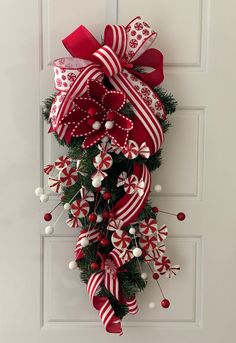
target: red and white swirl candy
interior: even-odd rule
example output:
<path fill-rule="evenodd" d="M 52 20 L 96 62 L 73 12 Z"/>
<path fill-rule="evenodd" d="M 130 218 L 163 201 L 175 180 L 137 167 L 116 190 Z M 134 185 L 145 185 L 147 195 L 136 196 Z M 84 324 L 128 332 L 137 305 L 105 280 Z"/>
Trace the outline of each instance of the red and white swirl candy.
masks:
<path fill-rule="evenodd" d="M 124 185 L 127 178 L 127 172 L 124 171 L 118 176 L 117 181 L 117 187 L 123 186 Z"/>
<path fill-rule="evenodd" d="M 154 261 L 158 259 L 162 256 L 163 256 L 166 250 L 166 248 L 165 244 L 161 244 L 163 245 L 160 245 L 155 249 L 151 251 L 147 251 L 149 252 L 144 256 L 144 261 L 147 262 Z"/>
<path fill-rule="evenodd" d="M 161 274 L 164 274 L 169 270 L 171 263 L 170 259 L 166 256 L 163 256 L 161 257 L 157 260 L 154 262 L 154 266 L 155 270 Z"/>
<path fill-rule="evenodd" d="M 86 201 L 90 202 L 94 202 L 94 193 L 92 191 L 88 191 L 83 185 L 80 190 L 81 198 Z"/>
<path fill-rule="evenodd" d="M 113 160 L 110 154 L 101 152 L 101 153 L 94 157 L 93 163 L 94 167 L 98 170 L 106 170 L 112 167 Z"/>
<path fill-rule="evenodd" d="M 102 152 L 104 153 L 113 152 L 113 149 L 111 143 L 107 141 L 103 141 L 99 144 L 98 145 L 98 149 Z"/>
<path fill-rule="evenodd" d="M 141 198 L 144 193 L 144 182 L 141 178 L 141 180 L 138 180 L 137 176 L 133 174 L 126 179 L 124 185 L 124 189 L 127 194 L 134 194 L 136 191 Z"/>
<path fill-rule="evenodd" d="M 53 192 L 60 193 L 62 192 L 61 183 L 62 182 L 58 179 L 53 177 L 49 177 L 48 180 L 48 185 Z"/>
<path fill-rule="evenodd" d="M 172 278 L 176 276 L 180 270 L 180 266 L 178 265 L 172 265 L 174 266 L 170 266 L 170 267 L 165 274 L 165 277 L 170 278 Z"/>
<path fill-rule="evenodd" d="M 153 234 L 157 231 L 157 223 L 155 219 L 151 218 L 146 218 L 146 219 L 140 222 L 139 227 L 139 231 L 142 235 L 149 236 Z"/>
<path fill-rule="evenodd" d="M 56 160 L 54 165 L 55 165 L 56 168 L 60 170 L 64 168 L 69 166 L 72 162 L 72 159 L 67 156 L 63 155 L 64 156 L 61 156 Z"/>
<path fill-rule="evenodd" d="M 75 228 L 82 227 L 82 224 L 80 220 L 76 217 L 71 217 L 73 218 L 68 218 L 66 221 L 67 225 L 72 228 Z"/>
<path fill-rule="evenodd" d="M 101 180 L 102 181 L 107 177 L 107 173 L 103 172 L 105 171 L 97 170 L 93 175 L 92 173 L 91 179 L 93 180 L 97 178 Z"/>
<path fill-rule="evenodd" d="M 112 231 L 120 230 L 121 229 L 123 225 L 123 221 L 119 219 L 112 219 L 109 223 L 107 227 L 107 230 Z"/>
<path fill-rule="evenodd" d="M 168 227 L 165 225 L 161 226 L 158 230 L 157 235 L 158 242 L 161 242 L 167 238 L 168 232 Z"/>
<path fill-rule="evenodd" d="M 70 208 L 71 212 L 74 217 L 82 218 L 88 215 L 89 211 L 89 206 L 88 202 L 82 199 L 77 199 L 79 200 L 76 200 L 72 203 Z"/>
<path fill-rule="evenodd" d="M 66 187 L 70 187 L 76 183 L 78 179 L 78 175 L 76 169 L 71 167 L 66 167 L 60 170 L 59 176 L 62 186 Z"/>
<path fill-rule="evenodd" d="M 121 250 L 126 249 L 127 249 L 131 241 L 131 239 L 127 232 L 122 230 L 116 230 L 112 235 L 111 240 L 114 247 Z"/>
<path fill-rule="evenodd" d="M 131 140 L 129 140 L 126 147 L 122 151 L 123 155 L 128 159 L 133 159 L 137 157 L 138 155 L 139 149 L 138 145 L 135 141 Z"/>
<path fill-rule="evenodd" d="M 56 167 L 52 164 L 48 164 L 50 165 L 46 165 L 43 170 L 44 170 L 44 173 L 48 175 L 52 174 L 55 168 Z"/>
<path fill-rule="evenodd" d="M 157 239 L 156 235 L 153 235 L 149 236 L 144 236 L 140 237 L 139 242 L 140 247 L 145 251 L 145 250 L 150 251 L 155 250 L 157 247 Z"/>
<path fill-rule="evenodd" d="M 150 150 L 146 143 L 144 142 L 143 142 L 140 147 L 138 153 L 141 156 L 147 159 L 148 158 L 150 157 Z"/>

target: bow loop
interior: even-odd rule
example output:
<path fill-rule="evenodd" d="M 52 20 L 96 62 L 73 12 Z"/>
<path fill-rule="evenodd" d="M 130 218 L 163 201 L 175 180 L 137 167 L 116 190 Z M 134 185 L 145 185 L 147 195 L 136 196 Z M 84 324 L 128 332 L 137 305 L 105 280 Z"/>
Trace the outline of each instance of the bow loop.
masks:
<path fill-rule="evenodd" d="M 98 49 L 93 55 L 94 57 L 98 59 L 98 61 L 102 64 L 104 72 L 107 77 L 110 77 L 120 73 L 122 69 L 121 63 L 120 62 L 114 51 L 107 45 L 104 45 L 104 46 Z"/>

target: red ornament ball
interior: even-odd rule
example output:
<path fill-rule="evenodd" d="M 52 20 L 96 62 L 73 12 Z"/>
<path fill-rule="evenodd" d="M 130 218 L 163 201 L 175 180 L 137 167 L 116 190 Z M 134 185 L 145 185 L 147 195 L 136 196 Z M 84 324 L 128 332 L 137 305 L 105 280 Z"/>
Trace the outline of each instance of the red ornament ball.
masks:
<path fill-rule="evenodd" d="M 158 213 L 159 211 L 160 210 L 156 207 L 152 207 L 152 211 L 155 213 Z"/>
<path fill-rule="evenodd" d="M 49 221 L 53 218 L 52 217 L 51 213 L 45 213 L 44 215 L 44 219 L 45 221 Z"/>
<path fill-rule="evenodd" d="M 152 279 L 158 280 L 159 278 L 159 274 L 157 273 L 153 273 L 152 277 L 154 278 Z"/>
<path fill-rule="evenodd" d="M 91 116 L 88 120 L 88 124 L 92 126 L 95 122 L 95 119 L 92 117 Z"/>
<path fill-rule="evenodd" d="M 185 220 L 186 216 L 185 213 L 181 212 L 180 211 L 177 215 L 177 219 L 180 221 L 181 221 Z"/>
<path fill-rule="evenodd" d="M 110 214 L 111 213 L 107 210 L 103 210 L 102 215 L 104 219 L 108 219 Z"/>
<path fill-rule="evenodd" d="M 106 200 L 110 200 L 112 196 L 110 192 L 107 191 L 103 193 L 103 199 Z"/>
<path fill-rule="evenodd" d="M 88 218 L 90 222 L 96 222 L 97 218 L 97 217 L 96 213 L 91 213 L 88 217 Z"/>
<path fill-rule="evenodd" d="M 102 238 L 100 242 L 100 243 L 103 247 L 107 247 L 109 244 L 109 240 L 106 238 Z"/>
<path fill-rule="evenodd" d="M 90 116 L 94 116 L 95 115 L 97 111 L 96 108 L 92 107 L 88 109 L 88 113 Z"/>
<path fill-rule="evenodd" d="M 161 302 L 161 306 L 164 308 L 169 308 L 170 304 L 170 301 L 167 299 L 163 299 Z"/>
<path fill-rule="evenodd" d="M 90 266 L 92 270 L 96 270 L 99 269 L 99 265 L 95 262 L 92 262 L 90 265 Z"/>

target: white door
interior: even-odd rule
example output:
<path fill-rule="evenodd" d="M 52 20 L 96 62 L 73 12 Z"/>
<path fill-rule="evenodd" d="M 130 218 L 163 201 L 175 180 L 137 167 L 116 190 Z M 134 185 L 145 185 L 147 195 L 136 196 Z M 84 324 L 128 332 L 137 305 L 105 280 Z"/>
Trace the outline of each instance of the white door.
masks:
<path fill-rule="evenodd" d="M 57 0 L 1 1 L 0 21 L 1 25 L 1 137 L 0 222 L 1 226 L 0 263 L 0 343 L 40 343 L 109 342 L 141 342 L 145 340 L 170 343 L 234 343 L 236 334 L 235 293 L 236 230 L 235 209 L 236 182 L 235 139 L 236 116 L 234 112 L 235 86 L 236 23 L 235 19 L 236 5 L 235 0 L 99 0 Z M 163 157 L 163 165 L 153 176 L 154 181 L 162 184 L 163 192 L 152 200 L 160 208 L 175 212 L 183 209 L 187 215 L 186 221 L 182 223 L 176 221 L 174 217 L 162 215 L 161 220 L 170 226 L 169 253 L 182 267 L 181 273 L 171 282 L 166 282 L 163 286 L 173 305 L 168 311 L 157 306 L 153 311 L 148 308 L 149 301 L 160 302 L 160 296 L 153 282 L 139 297 L 140 313 L 134 317 L 129 317 L 124 323 L 124 335 L 120 337 L 105 334 L 77 273 L 68 270 L 68 263 L 73 257 L 76 232 L 70 233 L 63 220 L 52 237 L 44 236 L 44 224 L 41 218 L 47 207 L 51 207 L 57 202 L 52 196 L 47 206 L 42 206 L 34 196 L 34 189 L 39 183 L 43 184 L 42 165 L 55 160 L 60 152 L 53 137 L 47 135 L 40 112 L 40 105 L 43 99 L 53 92 L 52 60 L 68 54 L 59 41 L 82 23 L 86 26 L 99 38 L 105 23 L 109 22 L 126 24 L 137 15 L 142 15 L 160 34 L 155 44 L 165 55 L 165 81 L 163 86 L 173 93 L 179 102 L 178 112 L 172 118 L 173 127 L 166 136 Z"/>

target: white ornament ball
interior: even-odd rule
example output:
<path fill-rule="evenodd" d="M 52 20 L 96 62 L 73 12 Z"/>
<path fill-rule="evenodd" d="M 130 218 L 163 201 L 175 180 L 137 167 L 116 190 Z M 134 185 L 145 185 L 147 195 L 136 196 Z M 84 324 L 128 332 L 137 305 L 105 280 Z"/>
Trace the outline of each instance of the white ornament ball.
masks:
<path fill-rule="evenodd" d="M 98 121 L 95 121 L 92 126 L 93 129 L 98 130 L 100 129 L 101 125 L 102 124 Z"/>
<path fill-rule="evenodd" d="M 70 204 L 69 203 L 65 203 L 64 205 L 64 209 L 67 210 L 71 209 L 70 208 Z"/>
<path fill-rule="evenodd" d="M 49 196 L 46 194 L 42 194 L 40 197 L 40 201 L 44 203 L 48 201 L 49 200 Z"/>
<path fill-rule="evenodd" d="M 45 234 L 48 235 L 52 235 L 54 231 L 54 227 L 52 226 L 46 226 L 45 230 Z"/>
<path fill-rule="evenodd" d="M 100 214 L 98 214 L 97 217 L 96 222 L 99 223 L 103 221 L 103 216 Z"/>
<path fill-rule="evenodd" d="M 136 231 L 134 227 L 132 227 L 129 229 L 129 233 L 132 235 L 134 235 Z"/>
<path fill-rule="evenodd" d="M 133 253 L 134 257 L 140 257 L 142 254 L 142 250 L 139 248 L 137 247 L 133 249 Z"/>
<path fill-rule="evenodd" d="M 144 280 L 146 280 L 148 277 L 147 273 L 143 272 L 142 274 L 141 272 L 141 278 Z"/>
<path fill-rule="evenodd" d="M 150 302 L 148 305 L 150 309 L 154 309 L 156 307 L 156 303 L 154 302 Z"/>
<path fill-rule="evenodd" d="M 81 246 L 84 247 L 88 246 L 89 244 L 89 239 L 85 237 L 86 238 L 82 238 L 81 241 Z"/>
<path fill-rule="evenodd" d="M 106 129 L 108 129 L 108 130 L 113 128 L 114 124 L 114 121 L 107 121 L 105 124 Z"/>
<path fill-rule="evenodd" d="M 71 261 L 69 264 L 69 268 L 70 270 L 74 270 L 78 268 L 76 261 Z"/>
<path fill-rule="evenodd" d="M 35 190 L 35 195 L 37 196 L 41 196 L 44 192 L 44 191 L 42 187 L 37 187 Z"/>
<path fill-rule="evenodd" d="M 162 191 L 162 186 L 160 184 L 156 184 L 154 187 L 154 190 L 158 193 Z"/>
<path fill-rule="evenodd" d="M 96 178 L 93 179 L 92 182 L 93 187 L 97 188 L 100 187 L 102 182 L 101 183 L 101 179 L 96 177 Z"/>

